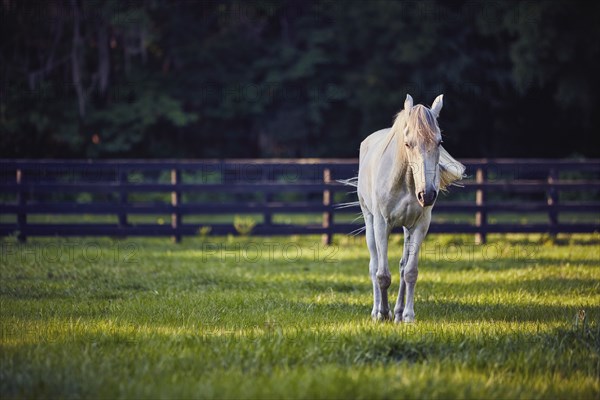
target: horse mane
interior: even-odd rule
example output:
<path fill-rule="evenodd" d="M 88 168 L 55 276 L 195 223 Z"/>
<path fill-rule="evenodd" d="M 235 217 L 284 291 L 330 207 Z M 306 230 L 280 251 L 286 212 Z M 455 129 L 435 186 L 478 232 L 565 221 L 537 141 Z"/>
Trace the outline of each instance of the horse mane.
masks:
<path fill-rule="evenodd" d="M 428 108 L 420 104 L 418 104 L 410 110 L 407 120 L 407 125 L 410 131 L 414 133 L 426 142 L 431 143 L 435 141 L 437 136 L 438 127 L 436 119 Z"/>
<path fill-rule="evenodd" d="M 428 108 L 420 104 L 413 107 L 409 112 L 402 110 L 395 116 L 393 124 L 389 134 L 388 143 L 396 135 L 398 135 L 404 132 L 404 126 L 408 127 L 409 130 L 428 143 L 432 143 L 436 140 L 437 136 L 438 127 L 436 119 Z"/>
<path fill-rule="evenodd" d="M 459 181 L 466 177 L 465 173 L 466 167 L 461 163 L 455 159 L 440 145 L 440 156 L 439 160 L 440 178 L 440 190 L 446 192 L 449 186 L 462 186 L 456 182 Z"/>

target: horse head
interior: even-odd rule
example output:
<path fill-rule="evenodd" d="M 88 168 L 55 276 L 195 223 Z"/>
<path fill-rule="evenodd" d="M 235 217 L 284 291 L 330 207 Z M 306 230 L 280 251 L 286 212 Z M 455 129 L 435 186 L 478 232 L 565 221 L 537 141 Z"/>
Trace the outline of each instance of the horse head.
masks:
<path fill-rule="evenodd" d="M 443 104 L 443 95 L 439 95 L 434 101 L 430 109 L 420 104 L 413 106 L 413 98 L 408 94 L 404 104 L 405 118 L 406 122 L 403 135 L 406 159 L 411 170 L 414 181 L 415 191 L 415 196 L 422 207 L 432 206 L 435 201 L 440 189 L 440 170 L 439 166 L 440 148 L 442 141 L 441 133 L 437 120 Z"/>

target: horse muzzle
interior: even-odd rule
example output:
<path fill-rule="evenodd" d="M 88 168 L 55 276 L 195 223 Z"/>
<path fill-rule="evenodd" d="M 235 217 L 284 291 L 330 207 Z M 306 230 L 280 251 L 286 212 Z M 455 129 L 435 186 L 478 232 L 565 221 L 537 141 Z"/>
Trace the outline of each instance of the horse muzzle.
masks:
<path fill-rule="evenodd" d="M 432 206 L 436 199 L 437 195 L 437 191 L 433 190 L 431 191 L 421 191 L 417 194 L 417 198 L 422 207 Z"/>

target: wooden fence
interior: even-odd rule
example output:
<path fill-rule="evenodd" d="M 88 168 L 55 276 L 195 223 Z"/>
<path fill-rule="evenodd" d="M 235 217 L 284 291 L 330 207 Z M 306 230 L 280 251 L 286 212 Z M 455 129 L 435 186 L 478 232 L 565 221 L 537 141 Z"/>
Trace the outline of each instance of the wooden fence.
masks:
<path fill-rule="evenodd" d="M 330 243 L 334 234 L 347 234 L 359 227 L 359 223 L 342 222 L 337 219 L 343 214 L 360 212 L 359 208 L 339 209 L 336 204 L 357 199 L 353 189 L 336 182 L 356 175 L 358 167 L 355 159 L 250 159 L 243 160 L 0 160 L 0 235 L 17 235 L 22 242 L 29 236 L 171 236 L 177 242 L 182 236 L 203 234 L 218 235 L 248 233 L 255 235 L 321 234 L 325 243 Z M 488 233 L 542 232 L 551 234 L 600 231 L 600 160 L 469 159 L 462 162 L 467 166 L 467 177 L 462 188 L 453 187 L 448 195 L 441 195 L 435 206 L 430 233 L 473 233 L 478 242 L 484 242 Z M 74 216 L 109 215 L 114 221 L 103 222 L 57 221 L 30 221 L 38 214 Z M 526 217 L 534 213 L 544 213 L 544 221 L 528 222 L 493 223 L 492 214 L 507 213 Z M 246 224 L 246 232 L 234 223 L 215 220 L 216 215 L 259 215 L 262 220 L 254 226 Z M 276 222 L 273 217 L 294 214 L 323 215 L 318 223 Z M 585 221 L 578 223 L 561 222 L 561 213 L 585 213 Z M 159 219 L 153 223 L 132 221 L 136 215 L 170 216 L 170 220 Z M 206 221 L 185 221 L 198 215 L 208 216 Z M 435 219 L 437 215 L 447 216 L 441 220 Z M 465 222 L 465 214 L 474 220 Z"/>

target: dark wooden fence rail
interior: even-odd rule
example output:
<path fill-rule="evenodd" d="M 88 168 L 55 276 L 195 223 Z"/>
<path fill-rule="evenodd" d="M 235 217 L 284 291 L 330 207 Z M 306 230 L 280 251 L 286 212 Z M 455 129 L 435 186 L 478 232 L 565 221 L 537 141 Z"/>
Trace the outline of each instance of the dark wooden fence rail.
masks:
<path fill-rule="evenodd" d="M 203 226 L 213 235 L 237 234 L 241 231 L 230 223 L 184 223 L 184 217 L 193 215 L 246 214 L 261 214 L 264 220 L 250 230 L 252 235 L 321 234 L 325 243 L 330 243 L 334 234 L 351 232 L 361 225 L 336 222 L 336 214 L 360 211 L 358 207 L 338 209 L 336 203 L 356 199 L 352 188 L 339 184 L 337 180 L 356 176 L 358 166 L 354 159 L 250 159 L 244 160 L 103 160 L 96 161 L 68 160 L 0 160 L 0 235 L 16 234 L 23 241 L 30 236 L 170 236 L 177 242 L 185 235 L 197 235 Z M 474 223 L 433 222 L 430 228 L 431 233 L 474 233 L 478 242 L 484 242 L 488 233 L 529 232 L 559 233 L 592 232 L 600 231 L 600 160 L 559 160 L 465 159 L 468 178 L 463 182 L 464 188 L 452 188 L 449 195 L 441 197 L 436 204 L 434 214 L 469 214 L 474 216 Z M 35 214 L 112 215 L 117 217 L 117 223 L 30 223 L 27 217 Z M 508 213 L 527 214 L 544 212 L 548 217 L 546 224 L 489 223 L 489 213 Z M 323 215 L 321 224 L 274 224 L 272 214 L 319 214 Z M 154 215 L 171 214 L 170 224 L 131 223 L 128 217 L 135 214 Z M 593 217 L 586 223 L 560 223 L 560 213 L 590 213 Z M 170 193 L 170 202 L 131 201 L 133 195 L 154 195 Z M 105 197 L 108 201 L 77 202 L 73 196 L 82 193 Z M 185 195 L 193 196 L 204 195 L 202 201 L 185 201 Z M 561 201 L 561 193 L 569 193 L 577 200 Z M 47 201 L 54 196 L 62 199 L 58 201 Z"/>

